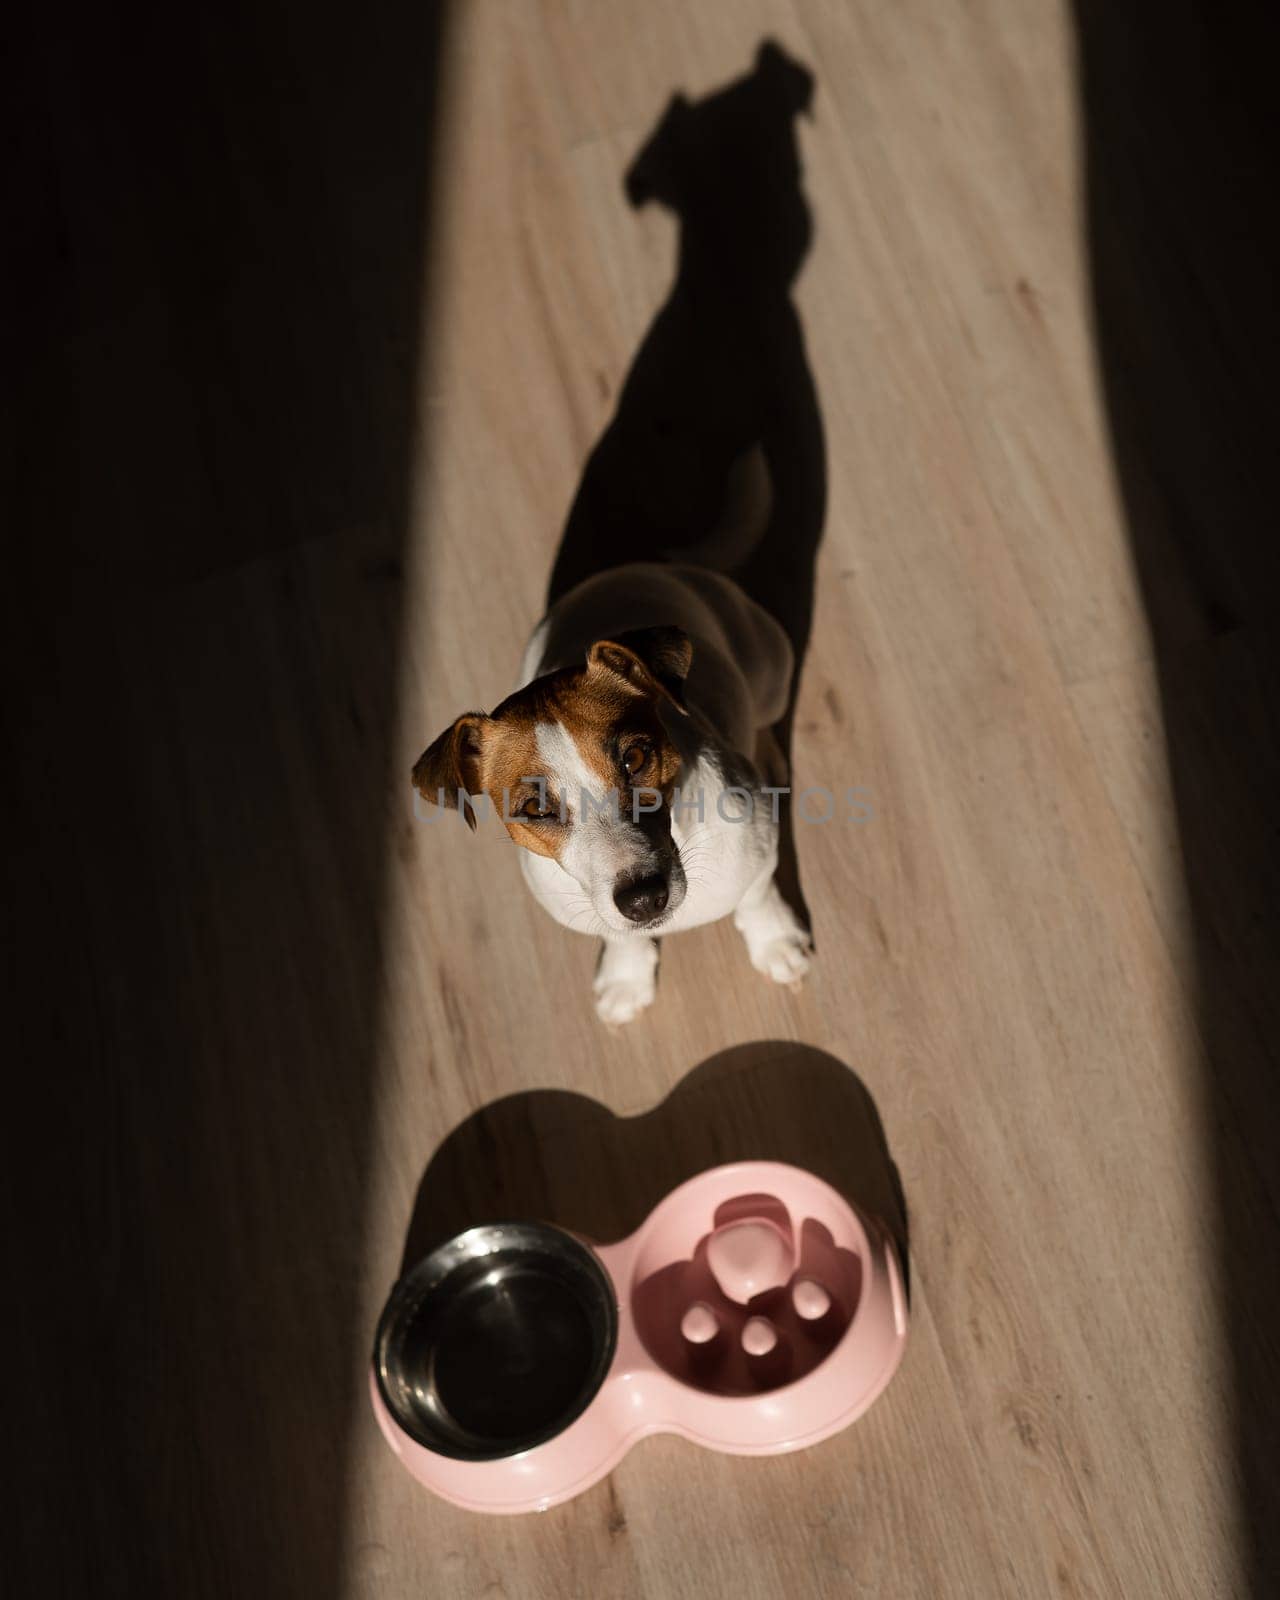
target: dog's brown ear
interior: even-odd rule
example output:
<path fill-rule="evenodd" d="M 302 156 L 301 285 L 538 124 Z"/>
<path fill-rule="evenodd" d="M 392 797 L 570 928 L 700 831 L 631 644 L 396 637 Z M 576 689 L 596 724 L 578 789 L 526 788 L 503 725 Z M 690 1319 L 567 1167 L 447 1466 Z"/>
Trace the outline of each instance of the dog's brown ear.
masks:
<path fill-rule="evenodd" d="M 684 685 L 692 660 L 692 645 L 684 631 L 674 625 L 626 631 L 609 640 L 596 641 L 588 651 L 587 664 L 591 672 L 607 672 L 622 679 L 637 692 L 662 695 L 683 714 L 688 714 L 684 699 Z"/>
<path fill-rule="evenodd" d="M 414 765 L 412 776 L 414 788 L 424 801 L 441 806 L 458 806 L 461 797 L 461 808 L 469 829 L 476 830 L 476 818 L 467 796 L 480 791 L 479 764 L 484 729 L 490 719 L 482 713 L 468 713 L 462 715 L 431 744 Z"/>

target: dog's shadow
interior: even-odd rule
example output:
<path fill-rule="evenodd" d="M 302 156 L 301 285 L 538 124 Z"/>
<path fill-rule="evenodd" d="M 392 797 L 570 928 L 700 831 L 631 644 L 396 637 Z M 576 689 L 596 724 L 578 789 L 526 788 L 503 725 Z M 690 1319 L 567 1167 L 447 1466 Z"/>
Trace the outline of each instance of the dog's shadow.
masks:
<path fill-rule="evenodd" d="M 888 1228 L 909 1271 L 906 1202 L 874 1101 L 860 1079 L 839 1060 L 809 1045 L 769 1041 L 740 1045 L 719 1053 L 689 1073 L 661 1105 L 641 1116 L 621 1119 L 587 1096 L 551 1089 L 519 1093 L 485 1106 L 455 1128 L 433 1155 L 421 1180 L 403 1249 L 402 1273 L 445 1239 L 483 1222 L 545 1220 L 604 1244 L 630 1234 L 671 1189 L 709 1167 L 742 1160 L 777 1160 L 809 1170 Z"/>
<path fill-rule="evenodd" d="M 634 207 L 655 200 L 674 211 L 680 227 L 676 277 L 629 367 L 615 414 L 587 461 L 553 566 L 546 604 L 601 570 L 637 560 L 698 559 L 727 573 L 782 624 L 793 646 L 795 665 L 790 704 L 774 735 L 783 772 L 770 780 L 790 784 L 790 743 L 796 691 L 812 623 L 815 560 L 826 511 L 826 459 L 822 422 L 799 317 L 789 292 L 812 243 L 812 218 L 802 190 L 795 122 L 813 98 L 813 76 L 772 42 L 764 42 L 749 74 L 695 103 L 677 93 L 625 176 L 626 195 Z M 782 806 L 778 881 L 785 896 L 809 923 L 799 883 L 789 805 Z M 705 555 L 705 539 L 727 517 L 755 530 L 747 546 Z M 765 469 L 731 481 L 730 468 L 748 458 Z M 756 503 L 732 508 L 729 501 L 745 496 Z"/>

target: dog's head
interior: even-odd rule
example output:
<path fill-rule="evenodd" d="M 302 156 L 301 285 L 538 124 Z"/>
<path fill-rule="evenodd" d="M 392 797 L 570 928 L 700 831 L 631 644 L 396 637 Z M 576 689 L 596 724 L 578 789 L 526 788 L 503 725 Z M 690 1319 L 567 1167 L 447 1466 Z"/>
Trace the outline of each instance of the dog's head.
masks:
<path fill-rule="evenodd" d="M 682 760 L 664 722 L 687 716 L 682 691 L 693 653 L 687 636 L 676 627 L 635 630 L 592 645 L 583 665 L 565 668 L 534 680 L 489 713 L 463 714 L 430 745 L 413 768 L 413 786 L 425 802 L 458 807 L 474 829 L 476 816 L 467 796 L 486 796 L 516 844 L 555 861 L 578 882 L 584 894 L 584 906 L 610 934 L 657 930 L 683 902 L 687 882 L 671 827 L 671 807 Z"/>

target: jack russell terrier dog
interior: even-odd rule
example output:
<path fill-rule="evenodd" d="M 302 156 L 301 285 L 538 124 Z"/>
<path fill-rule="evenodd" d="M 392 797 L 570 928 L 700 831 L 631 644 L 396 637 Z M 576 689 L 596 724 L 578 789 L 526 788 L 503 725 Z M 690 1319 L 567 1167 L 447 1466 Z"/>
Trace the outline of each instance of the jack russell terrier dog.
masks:
<path fill-rule="evenodd" d="M 563 595 L 537 627 L 524 656 L 521 686 L 490 714 L 465 713 L 432 743 L 413 768 L 414 788 L 429 803 L 458 807 L 474 829 L 470 796 L 486 796 L 518 846 L 525 879 L 537 901 L 562 925 L 605 940 L 594 983 L 597 1014 L 609 1024 L 630 1022 L 654 1000 L 659 934 L 675 933 L 732 914 L 755 967 L 776 983 L 796 984 L 809 969 L 812 941 L 774 883 L 778 847 L 777 790 L 765 784 L 774 726 L 787 708 L 792 668 L 792 649 L 780 625 L 722 574 L 690 565 L 637 563 L 600 572 Z"/>

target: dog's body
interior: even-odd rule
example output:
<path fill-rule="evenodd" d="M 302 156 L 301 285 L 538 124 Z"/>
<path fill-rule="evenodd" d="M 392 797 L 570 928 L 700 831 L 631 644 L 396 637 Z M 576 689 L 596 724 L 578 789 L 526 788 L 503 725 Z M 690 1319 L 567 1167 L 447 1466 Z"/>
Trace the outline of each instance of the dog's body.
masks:
<path fill-rule="evenodd" d="M 756 759 L 760 744 L 787 707 L 792 669 L 791 647 L 779 625 L 723 575 L 688 565 L 635 564 L 602 572 L 565 595 L 540 623 L 526 652 L 522 673 L 525 682 L 585 659 L 592 642 L 643 629 L 677 627 L 687 636 L 693 652 L 683 691 L 684 711 L 666 710 L 664 720 L 682 760 L 670 827 L 687 885 L 682 900 L 657 926 L 671 934 L 735 913 L 755 964 L 777 981 L 794 982 L 808 969 L 808 938 L 772 884 L 777 861 L 776 791 L 768 793 Z M 619 924 L 597 927 L 607 940 L 596 983 L 597 1008 L 607 1021 L 628 1021 L 653 998 L 656 957 L 651 941 Z M 577 879 L 556 859 L 522 852 L 521 862 L 527 884 L 542 907 L 568 928 L 583 925 L 583 892 Z"/>

